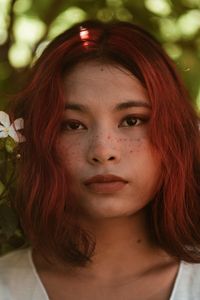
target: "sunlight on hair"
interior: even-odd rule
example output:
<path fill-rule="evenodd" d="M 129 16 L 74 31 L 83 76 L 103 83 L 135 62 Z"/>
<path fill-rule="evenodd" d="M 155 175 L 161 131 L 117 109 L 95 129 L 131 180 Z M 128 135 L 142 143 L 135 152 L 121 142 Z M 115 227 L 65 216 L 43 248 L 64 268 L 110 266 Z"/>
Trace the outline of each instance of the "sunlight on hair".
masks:
<path fill-rule="evenodd" d="M 74 6 L 69 8 L 60 14 L 53 22 L 50 27 L 49 33 L 48 36 L 49 39 L 52 39 L 65 30 L 69 28 L 73 25 L 77 23 L 85 20 L 87 16 L 87 14 L 83 9 Z"/>
<path fill-rule="evenodd" d="M 81 26 L 80 28 L 80 32 L 79 36 L 80 34 L 80 39 L 84 41 L 85 40 L 89 39 L 89 31 L 85 28 Z"/>
<path fill-rule="evenodd" d="M 15 13 L 18 14 L 19 14 L 26 12 L 30 7 L 31 9 L 32 1 L 33 0 L 17 0 L 14 5 L 14 9 L 13 7 Z"/>
<path fill-rule="evenodd" d="M 46 41 L 44 41 L 38 45 L 38 46 L 35 52 L 36 59 L 38 59 L 41 55 L 46 47 L 47 47 L 50 42 L 51 41 L 44 40 Z"/>
<path fill-rule="evenodd" d="M 166 16 L 170 14 L 171 12 L 171 7 L 169 1 L 165 0 L 145 0 L 145 5 L 148 10 L 154 13 L 162 16 Z"/>
<path fill-rule="evenodd" d="M 197 33 L 197 32 L 200 28 L 200 12 L 198 9 L 194 9 L 189 11 L 180 17 L 177 22 L 181 32 L 182 32 L 182 35 L 191 37 L 195 34 Z"/>
<path fill-rule="evenodd" d="M 29 44 L 31 46 L 35 44 L 36 42 L 40 40 L 40 39 L 44 34 L 46 29 L 46 25 L 40 20 L 37 18 L 31 18 L 23 16 L 22 17 L 18 17 L 15 22 L 14 29 L 14 35 L 17 42 L 20 42 Z"/>
<path fill-rule="evenodd" d="M 12 45 L 9 51 L 8 56 L 10 62 L 13 67 L 18 68 L 24 67 L 28 65 L 30 63 L 31 59 L 31 51 L 30 46 L 29 48 L 27 44 L 20 43 L 16 43 Z"/>
<path fill-rule="evenodd" d="M 49 40 L 44 40 L 46 41 L 42 41 L 37 47 L 34 54 L 33 58 L 32 58 L 30 66 L 33 66 L 37 60 L 42 54 L 43 52 L 50 42 Z"/>

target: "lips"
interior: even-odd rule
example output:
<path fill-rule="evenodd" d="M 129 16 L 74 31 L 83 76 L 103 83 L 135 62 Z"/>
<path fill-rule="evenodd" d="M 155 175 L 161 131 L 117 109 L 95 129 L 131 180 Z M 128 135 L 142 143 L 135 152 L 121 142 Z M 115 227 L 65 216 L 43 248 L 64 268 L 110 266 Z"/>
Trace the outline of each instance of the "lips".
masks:
<path fill-rule="evenodd" d="M 84 182 L 86 187 L 90 192 L 98 194 L 110 194 L 118 192 L 125 188 L 128 182 L 125 179 L 115 175 L 111 174 L 105 174 L 103 175 L 97 175 L 92 177 L 88 179 Z"/>
<path fill-rule="evenodd" d="M 87 185 L 95 183 L 105 183 L 118 182 L 122 182 L 127 183 L 127 181 L 125 179 L 115 175 L 111 174 L 107 174 L 101 175 L 100 174 L 92 177 L 91 177 L 84 182 L 85 185 Z"/>

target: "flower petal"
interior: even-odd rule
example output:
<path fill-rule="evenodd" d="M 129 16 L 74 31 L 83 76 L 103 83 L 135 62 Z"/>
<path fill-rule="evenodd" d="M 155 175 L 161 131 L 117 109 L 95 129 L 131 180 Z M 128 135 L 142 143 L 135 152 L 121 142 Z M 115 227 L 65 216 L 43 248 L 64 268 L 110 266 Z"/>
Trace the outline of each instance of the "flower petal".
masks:
<path fill-rule="evenodd" d="M 26 139 L 22 134 L 18 132 L 17 134 L 18 136 L 18 142 L 21 143 L 25 142 L 26 140 Z"/>
<path fill-rule="evenodd" d="M 5 130 L 5 127 L 1 125 L 0 126 L 0 132 Z"/>
<path fill-rule="evenodd" d="M 0 133 L 0 138 L 6 138 L 8 136 L 8 132 L 4 131 L 3 131 L 1 132 Z"/>
<path fill-rule="evenodd" d="M 3 111 L 0 111 L 0 123 L 6 127 L 7 129 L 10 125 L 10 119 L 8 114 Z"/>
<path fill-rule="evenodd" d="M 19 143 L 23 142 L 25 141 L 25 137 L 19 132 L 16 132 L 12 124 L 9 128 L 8 135 L 14 139 L 14 141 L 18 142 Z"/>
<path fill-rule="evenodd" d="M 8 134 L 11 138 L 12 137 L 17 143 L 19 140 L 18 135 L 16 131 L 15 130 L 12 125 L 9 127 Z"/>
<path fill-rule="evenodd" d="M 12 125 L 14 124 L 14 126 L 15 130 L 19 130 L 24 128 L 24 122 L 23 118 L 19 118 L 15 120 Z"/>

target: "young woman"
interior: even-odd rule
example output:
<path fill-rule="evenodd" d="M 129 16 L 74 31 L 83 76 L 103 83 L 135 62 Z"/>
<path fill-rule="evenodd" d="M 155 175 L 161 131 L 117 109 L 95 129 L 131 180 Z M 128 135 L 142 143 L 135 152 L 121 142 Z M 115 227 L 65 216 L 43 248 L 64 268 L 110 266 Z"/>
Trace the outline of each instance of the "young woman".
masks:
<path fill-rule="evenodd" d="M 149 34 L 138 26 L 123 22 L 105 24 L 95 21 L 87 21 L 66 31 L 50 43 L 34 66 L 27 86 L 19 96 L 13 112 L 14 116 L 24 118 L 26 143 L 20 144 L 21 161 L 19 170 L 18 191 L 13 204 L 19 215 L 22 226 L 30 243 L 31 248 L 18 250 L 0 259 L 0 294 L 2 300 L 86 300 L 168 300 L 195 300 L 200 298 L 200 176 L 200 142 L 197 116 L 185 88 L 176 72 L 175 67 L 158 42 Z"/>

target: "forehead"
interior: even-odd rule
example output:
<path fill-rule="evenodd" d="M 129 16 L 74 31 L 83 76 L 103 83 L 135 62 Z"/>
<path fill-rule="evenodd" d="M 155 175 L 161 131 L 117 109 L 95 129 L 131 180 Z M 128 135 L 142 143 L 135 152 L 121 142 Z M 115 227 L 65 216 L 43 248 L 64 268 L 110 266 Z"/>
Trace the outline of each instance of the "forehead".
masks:
<path fill-rule="evenodd" d="M 140 86 L 140 83 L 138 79 L 126 69 L 121 66 L 112 64 L 104 63 L 102 63 L 98 61 L 91 61 L 87 62 L 83 62 L 76 65 L 75 66 L 64 78 L 64 84 L 68 86 L 72 84 L 74 84 L 89 83 L 89 81 L 92 83 L 97 83 L 97 82 L 101 83 L 108 82 L 107 79 L 111 84 L 113 83 L 120 82 L 124 81 L 124 84 L 129 84 L 134 81 L 138 83 Z M 96 80 L 98 77 L 98 81 Z"/>
<path fill-rule="evenodd" d="M 136 77 L 127 70 L 120 66 L 108 64 L 104 64 L 99 62 L 94 61 L 94 62 L 81 63 L 77 65 L 73 68 L 71 72 L 64 77 L 64 88 L 65 98 L 67 102 L 80 102 L 82 103 L 90 101 L 90 105 L 96 101 L 105 105 L 112 104 L 116 102 L 127 100 L 145 100 L 148 104 L 149 102 L 146 89 L 142 85 Z"/>

